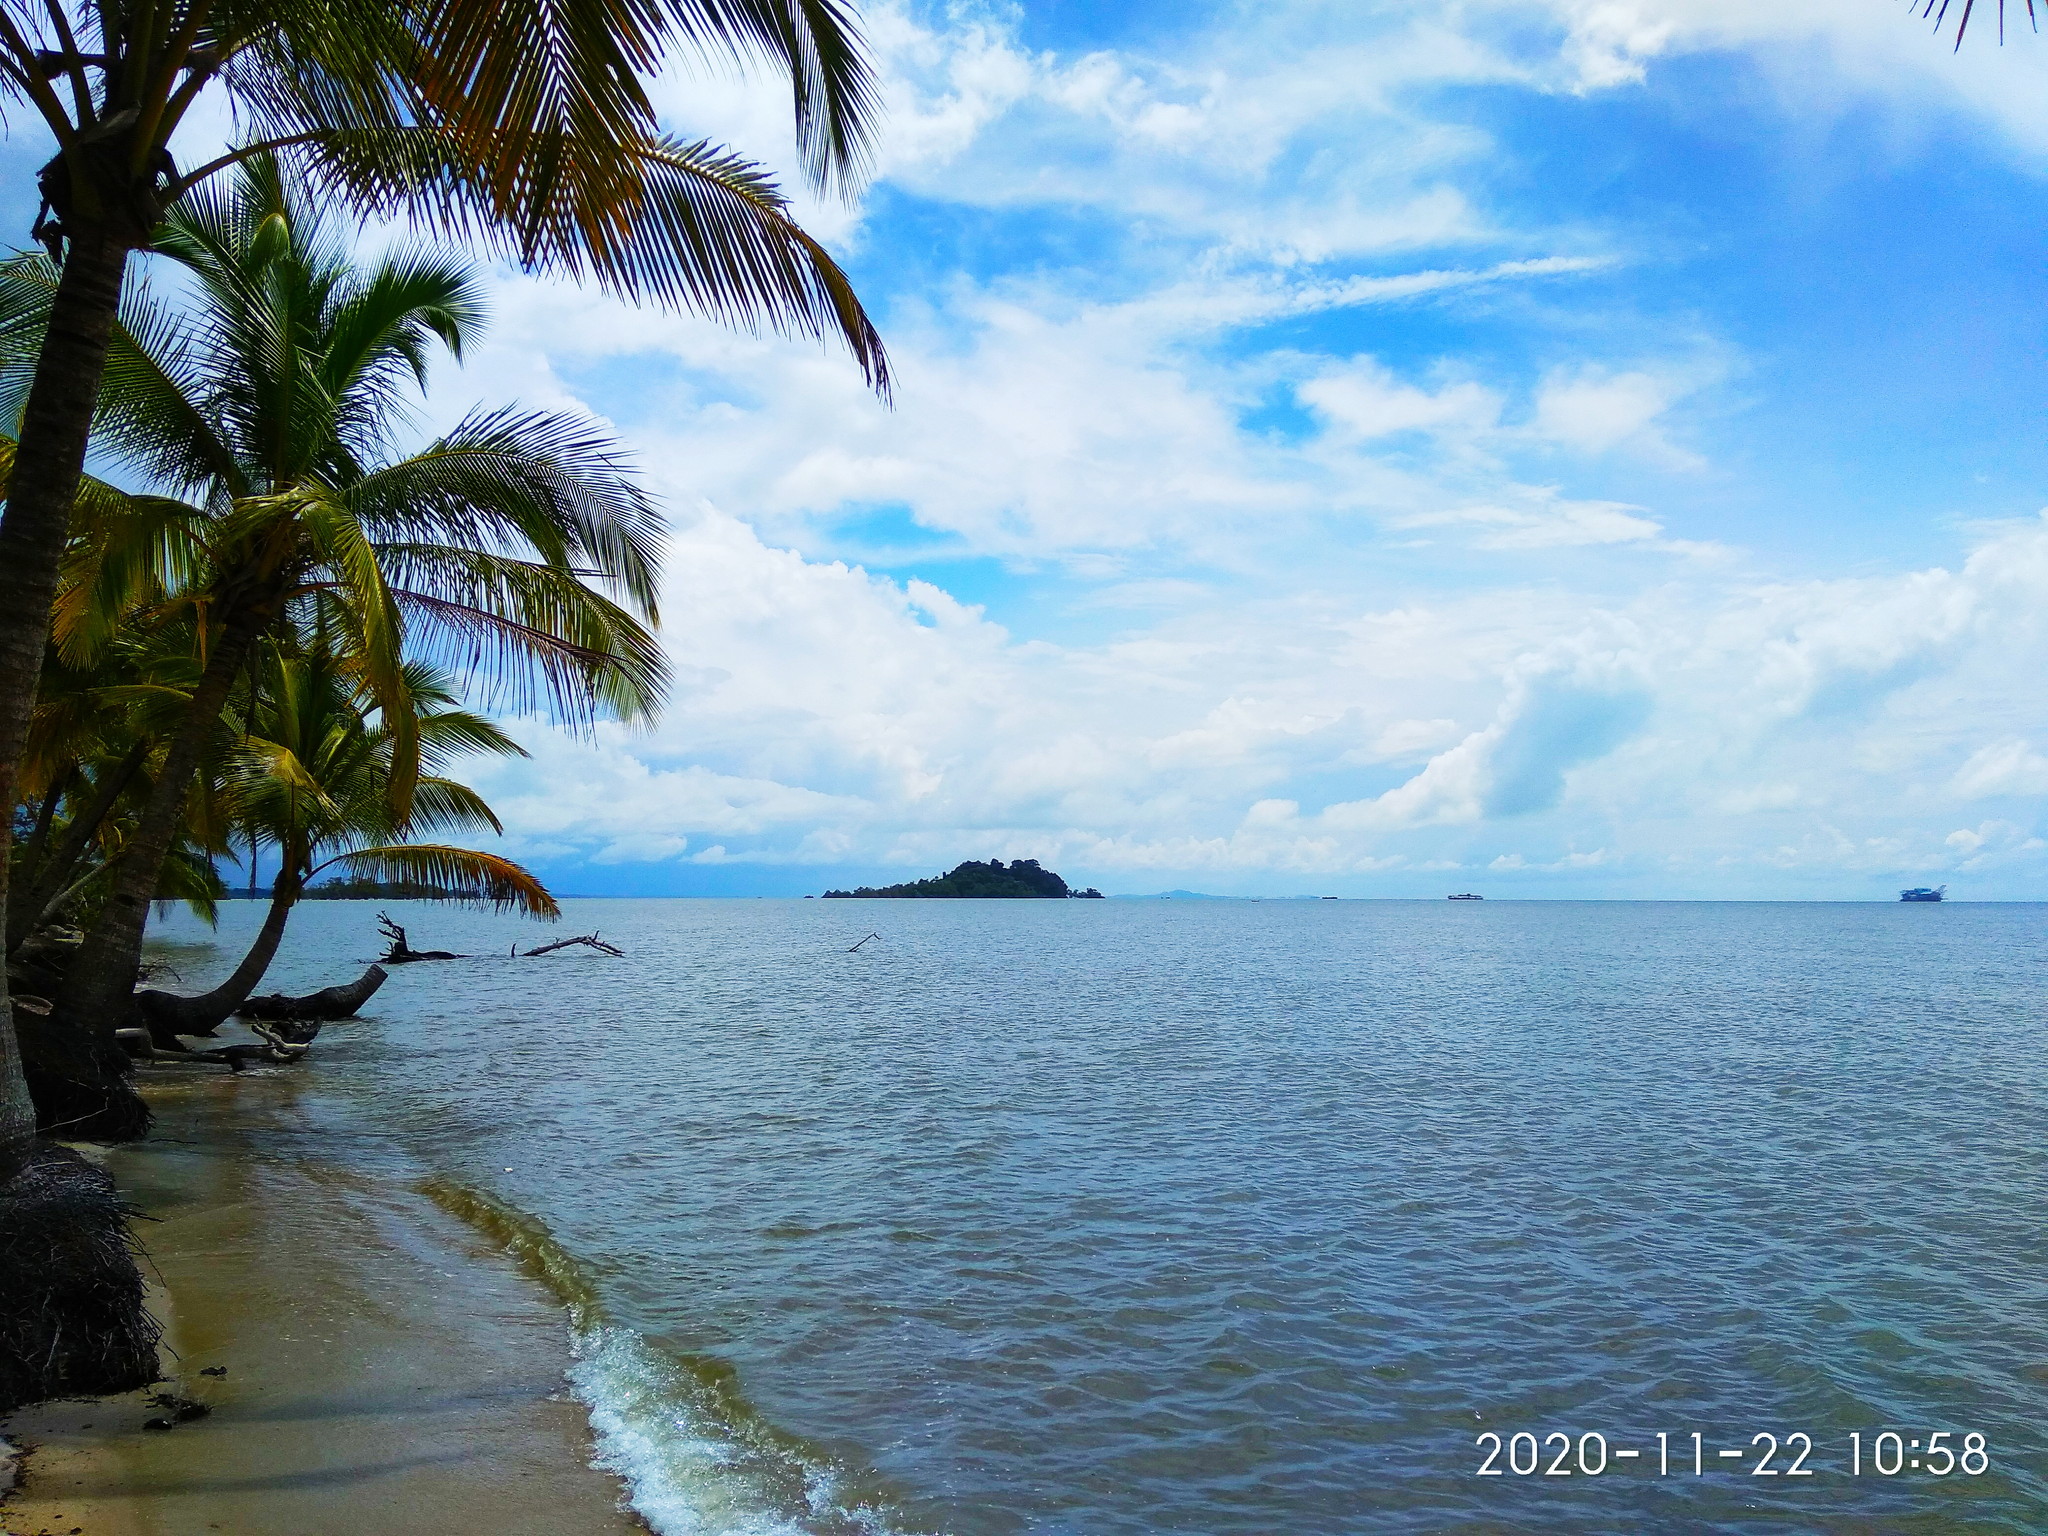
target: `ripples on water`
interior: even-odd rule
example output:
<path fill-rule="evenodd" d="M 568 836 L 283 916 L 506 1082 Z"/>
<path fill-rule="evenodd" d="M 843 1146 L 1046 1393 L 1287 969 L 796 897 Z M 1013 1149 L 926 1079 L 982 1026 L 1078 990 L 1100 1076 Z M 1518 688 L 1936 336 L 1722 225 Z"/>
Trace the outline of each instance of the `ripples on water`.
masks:
<path fill-rule="evenodd" d="M 610 1456 L 664 1532 L 1279 1533 L 1490 1531 L 2039 1531 L 2048 1528 L 2039 1413 L 2048 1384 L 2048 1286 L 2043 1275 L 2043 907 L 1968 905 L 571 901 L 562 932 L 598 927 L 629 956 L 466 961 L 399 969 L 362 1022 L 332 1029 L 289 1089 L 300 1126 L 282 1150 L 379 1162 L 523 1211 L 590 1297 L 577 1376 Z M 1478 1434 L 1593 1430 L 1650 1454 L 1600 1476 L 1476 1478 Z M 377 947 L 367 904 L 302 907 L 274 979 L 291 989 L 330 982 Z M 1866 1449 L 1883 1429 L 1983 1431 L 1993 1459 L 1984 1477 L 1875 1476 Z M 1750 1458 L 1690 1477 L 1691 1431 L 1745 1450 L 1758 1430 L 1814 1436 L 1813 1479 L 1749 1477 Z M 534 931 L 504 919 L 409 907 L 415 941 L 502 953 Z M 213 956 L 188 918 L 164 929 L 193 984 L 230 965 L 261 913 L 235 903 Z M 1658 1429 L 1688 1458 L 1654 1476 Z M 1849 1432 L 1864 1432 L 1865 1475 L 1847 1474 Z"/>

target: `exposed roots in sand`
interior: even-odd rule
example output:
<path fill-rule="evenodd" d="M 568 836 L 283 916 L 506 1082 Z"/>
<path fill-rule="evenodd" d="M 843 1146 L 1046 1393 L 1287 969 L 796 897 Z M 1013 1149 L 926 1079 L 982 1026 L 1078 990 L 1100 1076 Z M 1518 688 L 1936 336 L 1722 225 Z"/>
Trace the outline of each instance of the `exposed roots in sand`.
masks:
<path fill-rule="evenodd" d="M 16 1177 L 0 1186 L 0 1414 L 34 1401 L 67 1396 L 96 1396 L 133 1390 L 157 1379 L 159 1326 L 145 1309 L 138 1246 L 126 1221 L 130 1211 L 107 1174 L 70 1149 L 45 1144 L 36 1150 Z"/>
<path fill-rule="evenodd" d="M 112 1036 L 102 1038 L 58 1025 L 38 999 L 16 996 L 12 1011 L 29 1089 L 36 1108 L 38 1128 L 43 1134 L 71 1141 L 130 1142 L 146 1135 L 152 1113 L 130 1080 L 133 1064 Z"/>

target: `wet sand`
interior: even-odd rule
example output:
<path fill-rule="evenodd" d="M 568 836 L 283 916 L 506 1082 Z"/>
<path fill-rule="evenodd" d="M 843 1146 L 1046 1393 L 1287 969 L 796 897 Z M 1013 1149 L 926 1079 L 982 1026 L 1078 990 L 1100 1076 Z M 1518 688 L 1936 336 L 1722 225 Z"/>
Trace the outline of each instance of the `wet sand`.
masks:
<path fill-rule="evenodd" d="M 227 1130 L 241 1086 L 212 1079 L 156 1095 L 158 1135 L 107 1160 L 128 1196 L 153 1218 L 139 1227 L 162 1284 L 153 1309 L 167 1324 L 163 1390 L 208 1403 L 211 1415 L 161 1432 L 142 1427 L 163 1412 L 142 1395 L 44 1406 L 13 1417 L 0 1431 L 27 1450 L 24 1482 L 0 1504 L 0 1533 L 100 1536 L 359 1536 L 362 1532 L 492 1536 L 622 1536 L 647 1529 L 621 1507 L 622 1485 L 588 1465 L 588 1423 L 562 1377 L 570 1352 L 561 1309 L 472 1232 L 413 1191 L 319 1164 L 268 1155 Z"/>

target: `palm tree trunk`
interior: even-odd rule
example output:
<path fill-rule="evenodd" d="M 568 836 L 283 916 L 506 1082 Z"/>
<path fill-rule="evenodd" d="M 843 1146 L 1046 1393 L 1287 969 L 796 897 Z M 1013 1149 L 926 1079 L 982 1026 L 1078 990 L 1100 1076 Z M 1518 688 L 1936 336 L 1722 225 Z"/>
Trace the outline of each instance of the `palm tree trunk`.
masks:
<path fill-rule="evenodd" d="M 221 717 L 242 664 L 261 627 L 261 620 L 246 606 L 239 615 L 231 616 L 191 697 L 186 720 L 169 748 L 137 827 L 115 864 L 113 887 L 99 917 L 71 963 L 55 1003 L 60 1025 L 110 1035 L 125 1025 L 133 1009 L 133 991 L 150 904 L 159 886 L 162 869 L 182 825 L 188 795 L 206 744 Z"/>
<path fill-rule="evenodd" d="M 209 992 L 190 998 L 157 991 L 137 993 L 137 1001 L 157 1049 L 165 1050 L 184 1049 L 175 1038 L 178 1034 L 209 1035 L 252 994 L 274 957 L 286 928 L 289 913 L 299 898 L 301 887 L 299 876 L 281 871 L 263 924 L 253 945 L 230 977 Z"/>
<path fill-rule="evenodd" d="M 32 877 L 41 867 L 56 811 L 70 780 L 77 773 L 77 764 L 73 763 L 52 779 L 39 805 L 30 836 L 23 849 L 20 861 L 23 873 Z"/>
<path fill-rule="evenodd" d="M 0 530 L 0 907 L 4 905 L 18 770 L 47 641 L 49 616 L 119 299 L 129 243 L 104 230 L 84 226 L 72 237 L 26 406 Z M 34 1144 L 35 1122 L 11 1022 L 4 968 L 0 968 L 0 1181 L 13 1176 Z"/>

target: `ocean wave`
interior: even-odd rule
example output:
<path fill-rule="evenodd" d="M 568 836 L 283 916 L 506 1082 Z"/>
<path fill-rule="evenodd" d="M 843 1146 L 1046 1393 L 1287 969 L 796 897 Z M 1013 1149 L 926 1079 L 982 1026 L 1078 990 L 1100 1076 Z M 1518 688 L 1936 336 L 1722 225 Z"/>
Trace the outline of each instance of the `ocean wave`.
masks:
<path fill-rule="evenodd" d="M 568 1380 L 588 1410 L 597 1445 L 594 1462 L 624 1480 L 634 1507 L 659 1536 L 904 1536 L 908 1529 L 874 1492 L 876 1477 L 770 1422 L 748 1403 L 729 1364 L 671 1349 L 607 1317 L 600 1292 L 581 1262 L 559 1243 L 543 1220 L 476 1189 L 441 1177 L 420 1184 L 424 1196 L 495 1244 L 560 1302 L 568 1314 L 574 1357 Z"/>

